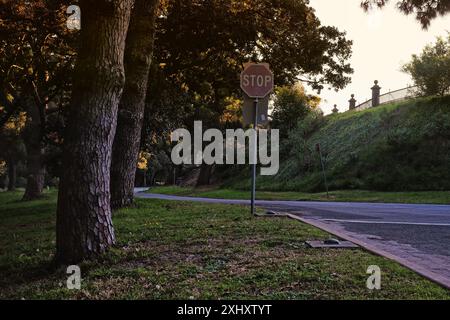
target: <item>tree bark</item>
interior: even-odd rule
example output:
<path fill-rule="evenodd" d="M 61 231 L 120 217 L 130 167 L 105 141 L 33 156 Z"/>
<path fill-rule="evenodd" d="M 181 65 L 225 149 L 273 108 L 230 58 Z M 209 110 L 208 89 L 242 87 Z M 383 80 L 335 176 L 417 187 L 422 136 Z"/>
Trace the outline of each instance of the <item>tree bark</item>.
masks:
<path fill-rule="evenodd" d="M 117 122 L 117 111 L 125 80 L 123 61 L 126 37 L 133 0 L 81 0 L 79 4 L 82 12 L 80 37 L 81 43 L 76 68 L 74 72 L 71 102 L 65 140 L 63 165 L 64 169 L 59 190 L 57 212 L 57 246 L 56 261 L 60 264 L 73 264 L 96 256 L 104 252 L 116 241 L 111 217 L 110 196 L 110 172 L 112 144 Z"/>
<path fill-rule="evenodd" d="M 136 0 L 130 22 L 129 30 L 126 41 L 125 62 L 126 83 L 119 107 L 117 130 L 114 141 L 111 171 L 111 205 L 115 209 L 130 205 L 133 201 L 134 190 L 136 175 L 136 168 L 140 145 L 142 125 L 144 116 L 145 103 L 149 73 L 153 52 L 156 10 L 159 0 Z"/>
<path fill-rule="evenodd" d="M 8 191 L 13 191 L 15 190 L 16 182 L 16 176 L 17 178 L 16 171 L 16 163 L 15 159 L 11 157 L 12 158 L 9 158 L 7 162 L 8 170 Z"/>
<path fill-rule="evenodd" d="M 41 196 L 44 185 L 45 177 L 44 154 L 44 149 L 42 144 L 43 130 L 43 125 L 38 108 L 34 102 L 29 101 L 27 112 L 27 118 L 26 127 L 24 133 L 24 142 L 27 154 L 27 183 L 25 193 L 22 200 L 33 200 L 38 198 Z"/>
<path fill-rule="evenodd" d="M 203 163 L 200 168 L 200 172 L 197 181 L 196 186 L 198 187 L 202 186 L 206 186 L 210 184 L 210 180 L 213 167 L 213 165 L 203 164 L 205 163 Z"/>
<path fill-rule="evenodd" d="M 25 192 L 23 198 L 23 200 L 27 201 L 37 199 L 42 195 L 42 193 L 45 181 L 45 168 L 43 159 L 44 155 L 43 148 L 39 147 L 31 146 L 33 147 L 27 147 L 27 183 Z"/>

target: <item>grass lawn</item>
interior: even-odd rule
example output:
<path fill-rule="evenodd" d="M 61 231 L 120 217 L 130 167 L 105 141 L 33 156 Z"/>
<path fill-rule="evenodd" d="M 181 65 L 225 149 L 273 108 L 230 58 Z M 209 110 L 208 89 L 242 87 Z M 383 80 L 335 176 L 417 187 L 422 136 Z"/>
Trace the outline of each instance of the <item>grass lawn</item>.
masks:
<path fill-rule="evenodd" d="M 282 218 L 252 218 L 247 209 L 239 206 L 211 205 L 150 200 L 136 200 L 136 207 L 119 211 L 114 216 L 117 239 L 116 247 L 96 261 L 80 263 L 82 275 L 82 290 L 69 290 L 65 288 L 67 276 L 64 268 L 56 269 L 50 268 L 55 246 L 55 217 L 56 191 L 49 191 L 42 200 L 30 202 L 20 202 L 21 192 L 0 193 L 0 299 L 43 299 L 47 298 L 92 299 L 313 299 L 450 299 L 450 292 L 391 261 L 360 250 L 319 250 L 307 248 L 303 242 L 308 239 L 324 239 L 328 237 L 326 233 L 296 221 Z M 382 271 L 382 290 L 370 292 L 365 285 L 367 277 L 366 270 L 369 265 L 379 265 Z"/>
<path fill-rule="evenodd" d="M 410 192 L 383 192 L 359 190 L 343 190 L 339 191 L 331 191 L 328 199 L 326 193 L 279 192 L 263 191 L 257 191 L 256 196 L 258 200 L 285 200 L 308 201 L 327 201 L 350 202 L 365 202 L 388 203 L 442 204 L 450 204 L 450 191 L 432 191 Z M 176 186 L 163 186 L 152 188 L 147 192 L 173 195 L 203 197 L 208 198 L 231 199 L 250 199 L 250 191 L 212 188 L 184 188 Z"/>

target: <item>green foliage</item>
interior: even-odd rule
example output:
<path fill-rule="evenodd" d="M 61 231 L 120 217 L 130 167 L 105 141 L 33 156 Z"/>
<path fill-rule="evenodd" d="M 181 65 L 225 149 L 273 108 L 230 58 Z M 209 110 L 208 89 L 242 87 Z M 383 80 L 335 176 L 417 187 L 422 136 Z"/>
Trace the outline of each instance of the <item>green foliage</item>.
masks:
<path fill-rule="evenodd" d="M 320 143 L 326 160 L 326 167 L 331 189 L 368 189 L 397 191 L 408 190 L 450 190 L 450 136 L 449 132 L 450 96 L 442 98 L 425 98 L 398 104 L 382 106 L 361 112 L 340 114 L 326 117 L 324 125 L 312 135 L 306 145 L 311 149 L 316 143 Z M 294 163 L 302 154 L 295 154 L 283 163 L 281 172 L 289 172 L 290 178 L 284 176 L 283 180 L 296 182 L 283 188 L 288 189 L 311 191 L 324 191 L 319 172 L 319 163 L 317 159 L 315 172 L 301 170 L 297 172 Z"/>
<path fill-rule="evenodd" d="M 272 113 L 273 121 L 271 125 L 274 128 L 279 129 L 282 137 L 287 135 L 296 126 L 299 121 L 304 119 L 312 110 L 317 108 L 320 101 L 320 98 L 306 94 L 303 86 L 299 83 L 293 86 L 285 86 L 278 88 L 277 87 L 275 100 Z"/>
<path fill-rule="evenodd" d="M 348 62 L 351 55 L 351 42 L 345 38 L 345 34 L 334 27 L 322 25 L 308 2 L 293 0 L 272 1 L 262 0 L 191 0 L 187 1 L 164 1 L 158 23 L 155 47 L 155 60 L 161 74 L 178 89 L 178 93 L 188 97 L 189 101 L 175 106 L 181 109 L 193 109 L 195 114 L 189 113 L 184 117 L 184 125 L 190 127 L 194 120 L 202 120 L 205 128 L 233 128 L 239 125 L 236 114 L 230 116 L 230 100 L 234 101 L 242 99 L 242 93 L 236 81 L 245 63 L 249 61 L 269 63 L 276 77 L 275 81 L 278 86 L 291 85 L 299 81 L 299 75 L 316 89 L 321 89 L 324 82 L 335 88 L 343 88 L 350 82 L 350 75 L 353 71 Z M 158 108 L 157 114 L 165 113 L 183 115 L 183 111 L 172 108 Z M 151 92 L 162 92 L 165 87 L 157 87 Z"/>
<path fill-rule="evenodd" d="M 162 150 L 152 154 L 149 160 L 149 165 L 150 183 L 153 184 L 156 178 L 159 181 L 166 181 L 169 179 L 173 172 L 172 173 L 173 168 L 173 164 L 168 154 Z"/>
<path fill-rule="evenodd" d="M 159 21 L 155 56 L 159 63 L 164 62 L 168 74 L 177 74 L 177 78 L 186 84 L 188 88 L 207 98 L 215 99 L 214 94 L 227 96 L 239 91 L 235 78 L 242 70 L 242 65 L 250 60 L 270 63 L 276 77 L 276 83 L 280 85 L 291 84 L 298 80 L 299 73 L 314 84 L 327 83 L 336 88 L 341 88 L 350 82 L 349 74 L 353 71 L 347 62 L 351 55 L 351 42 L 345 38 L 345 33 L 339 32 L 336 28 L 322 25 L 308 2 L 293 0 L 272 1 L 262 0 L 191 0 L 187 1 L 169 1 Z"/>
<path fill-rule="evenodd" d="M 349 112 L 328 116 L 324 118 L 314 114 L 304 119 L 290 134 L 288 138 L 281 141 L 280 152 L 280 172 L 275 176 L 257 176 L 258 190 L 280 191 L 323 192 L 325 188 L 321 172 L 319 156 L 315 150 L 315 144 L 320 143 L 324 159 L 330 190 L 353 189 L 360 189 L 386 191 L 405 191 L 450 190 L 450 96 L 438 98 L 422 98 L 405 102 L 382 106 L 359 112 Z M 250 188 L 250 178 L 235 178 L 224 182 L 225 187 L 240 189 Z"/>
<path fill-rule="evenodd" d="M 76 58 L 77 32 L 72 32 L 66 28 L 66 9 L 70 1 L 52 0 L 37 0 L 33 1 L 18 0 L 14 1 L 0 1 L 0 159 L 8 159 L 15 163 L 20 160 L 25 160 L 25 155 L 32 145 L 40 144 L 44 148 L 47 156 L 44 160 L 48 174 L 59 174 L 61 170 L 59 160 L 61 152 L 62 134 L 64 123 L 64 111 L 68 104 L 71 90 L 71 78 L 74 62 Z M 16 125 L 17 132 L 13 140 L 11 133 L 11 124 L 22 118 L 20 126 Z"/>
<path fill-rule="evenodd" d="M 449 33 L 447 40 L 439 37 L 434 45 L 429 45 L 425 47 L 421 55 L 413 55 L 412 61 L 403 67 L 403 71 L 409 73 L 423 95 L 428 96 L 438 95 L 442 96 L 450 92 L 450 35 Z"/>
<path fill-rule="evenodd" d="M 416 20 L 421 24 L 424 29 L 427 29 L 433 19 L 440 15 L 444 15 L 450 12 L 450 2 L 447 0 L 397 0 L 397 6 L 400 11 L 407 15 L 412 14 L 416 14 Z M 380 7 L 384 7 L 390 0 L 362 0 L 361 5 L 364 9 L 368 10 L 374 6 Z"/>

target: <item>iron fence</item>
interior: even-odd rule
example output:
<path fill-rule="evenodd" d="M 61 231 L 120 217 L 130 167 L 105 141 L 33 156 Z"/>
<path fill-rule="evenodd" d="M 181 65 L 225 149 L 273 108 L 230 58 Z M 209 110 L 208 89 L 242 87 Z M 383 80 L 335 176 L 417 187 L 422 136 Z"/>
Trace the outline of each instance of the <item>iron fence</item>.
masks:
<path fill-rule="evenodd" d="M 399 90 L 391 91 L 380 96 L 380 105 L 401 101 L 419 96 L 418 87 L 416 86 L 411 86 Z M 372 98 L 358 105 L 354 110 L 361 111 L 373 107 L 372 102 Z"/>

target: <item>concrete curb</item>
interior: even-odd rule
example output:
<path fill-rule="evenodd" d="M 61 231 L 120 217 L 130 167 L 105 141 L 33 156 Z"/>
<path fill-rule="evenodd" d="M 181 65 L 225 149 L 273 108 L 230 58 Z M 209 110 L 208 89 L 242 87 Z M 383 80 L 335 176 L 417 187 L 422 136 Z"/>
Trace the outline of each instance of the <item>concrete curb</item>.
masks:
<path fill-rule="evenodd" d="M 450 290 L 450 281 L 446 278 L 440 275 L 425 269 L 422 267 L 412 262 L 399 257 L 393 255 L 372 245 L 348 235 L 343 233 L 329 225 L 322 223 L 318 221 L 314 221 L 297 216 L 292 214 L 286 213 L 285 216 L 298 221 L 308 224 L 325 231 L 345 240 L 352 242 L 369 251 L 376 254 L 391 260 L 395 261 L 413 271 L 438 284 L 445 288 Z"/>

